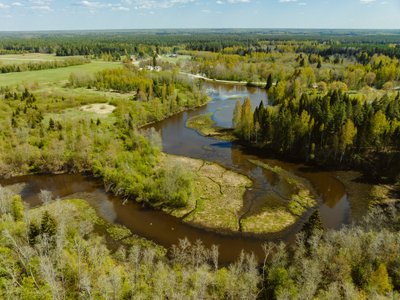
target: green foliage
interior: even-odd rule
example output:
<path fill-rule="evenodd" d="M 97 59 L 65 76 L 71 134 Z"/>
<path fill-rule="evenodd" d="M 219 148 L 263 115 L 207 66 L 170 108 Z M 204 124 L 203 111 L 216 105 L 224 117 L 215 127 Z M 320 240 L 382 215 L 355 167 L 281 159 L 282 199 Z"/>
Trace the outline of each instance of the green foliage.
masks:
<path fill-rule="evenodd" d="M 24 209 L 25 211 L 24 205 L 22 199 L 19 195 L 17 195 L 12 198 L 12 214 L 15 221 L 22 221 L 24 217 Z"/>
<path fill-rule="evenodd" d="M 342 127 L 340 141 L 340 147 L 343 152 L 350 146 L 354 143 L 354 138 L 356 137 L 357 133 L 357 129 L 354 124 L 349 118 L 344 125 Z"/>
<path fill-rule="evenodd" d="M 400 291 L 400 260 L 398 259 L 392 262 L 388 269 L 389 269 L 389 275 L 392 280 L 393 289 L 397 291 Z"/>
<path fill-rule="evenodd" d="M 183 240 L 171 250 L 171 259 L 166 256 L 166 251 L 153 243 L 137 237 L 124 227 L 115 226 L 97 218 L 94 210 L 84 200 L 64 200 L 52 202 L 44 207 L 27 210 L 27 219 L 31 221 L 30 226 L 24 221 L 19 221 L 27 228 L 33 228 L 32 224 L 45 223 L 45 231 L 50 232 L 53 217 L 63 230 L 56 231 L 53 237 L 57 242 L 55 247 L 50 248 L 45 235 L 33 242 L 26 239 L 24 231 L 13 230 L 17 223 L 0 218 L 0 228 L 6 233 L 0 240 L 0 298 L 5 299 L 66 299 L 87 298 L 102 299 L 111 298 L 115 299 L 140 298 L 144 299 L 155 298 L 181 299 L 192 298 L 207 298 L 214 299 L 225 296 L 231 299 L 256 299 L 259 280 L 256 263 L 253 256 L 244 254 L 238 262 L 233 263 L 222 271 L 218 270 L 218 251 L 216 246 L 209 250 L 200 242 L 192 244 L 187 240 Z M 35 230 L 37 237 L 42 229 L 37 226 Z M 13 194 L 6 196 L 8 201 L 12 200 Z"/>
<path fill-rule="evenodd" d="M 48 235 L 46 236 L 51 237 L 55 235 L 56 234 L 57 226 L 56 220 L 50 214 L 47 210 L 43 213 L 40 226 L 40 233 L 43 234 Z"/>
<path fill-rule="evenodd" d="M 112 114 L 99 114 L 83 111 L 80 106 L 99 99 L 80 96 L 72 97 L 55 93 L 50 96 L 26 89 L 21 92 L 10 88 L 5 88 L 0 91 L 0 102 L 4 107 L 0 124 L 2 131 L 0 138 L 0 175 L 10 174 L 14 176 L 28 173 L 55 172 L 89 172 L 103 179 L 107 189 L 121 195 L 142 201 L 154 206 L 161 207 L 170 205 L 174 207 L 185 206 L 191 193 L 190 176 L 186 177 L 179 171 L 156 169 L 161 143 L 159 135 L 153 131 L 140 132 L 136 129 L 145 124 L 159 120 L 192 107 L 197 107 L 209 99 L 193 84 L 185 78 L 178 77 L 171 72 L 153 74 L 126 68 L 113 70 L 107 70 L 97 74 L 92 85 L 100 89 L 116 89 L 122 91 L 132 91 L 135 99 L 121 98 L 113 99 L 112 103 L 116 108 Z"/>
<path fill-rule="evenodd" d="M 247 141 L 250 141 L 254 135 L 254 128 L 253 111 L 251 101 L 249 98 L 246 98 L 243 104 L 240 107 L 240 103 L 238 100 L 236 103 L 232 122 L 236 133 L 243 139 Z"/>
<path fill-rule="evenodd" d="M 225 299 L 254 299 L 258 297 L 304 299 L 343 298 L 356 299 L 398 296 L 400 278 L 399 255 L 399 219 L 397 210 L 374 211 L 361 223 L 338 230 L 321 233 L 319 216 L 313 214 L 302 228 L 304 232 L 288 255 L 284 246 L 273 246 L 260 275 L 253 256 L 242 254 L 238 261 L 225 268 L 219 269 L 215 251 L 209 251 L 199 242 L 192 244 L 186 240 L 171 249 L 171 260 L 153 249 L 150 242 L 140 244 L 137 237 L 129 237 L 130 246 L 116 243 L 115 239 L 130 236 L 126 229 L 116 228 L 92 231 L 96 221 L 90 208 L 77 202 L 57 201 L 42 208 L 25 211 L 21 199 L 0 186 L 0 298 L 13 299 L 114 298 Z M 9 36 L 0 39 L 0 53 L 47 52 L 61 56 L 84 55 L 109 61 L 126 60 L 132 53 L 141 58 L 157 58 L 153 53 L 184 52 L 193 56 L 182 67 L 193 73 L 205 73 L 207 77 L 252 82 L 263 81 L 269 93 L 272 107 L 258 106 L 253 114 L 250 99 L 236 105 L 233 124 L 240 138 L 278 153 L 305 160 L 352 164 L 378 157 L 382 163 L 398 168 L 394 154 L 398 152 L 400 144 L 400 96 L 393 89 L 399 80 L 399 47 L 387 44 L 399 40 L 397 35 L 352 35 L 301 37 L 294 35 L 291 41 L 276 34 L 272 36 L 262 32 L 258 35 L 238 31 L 230 34 L 202 33 L 196 36 L 188 35 L 114 33 L 61 36 L 46 33 L 46 38 L 33 34 L 29 38 Z M 159 120 L 186 109 L 204 104 L 207 100 L 196 84 L 179 75 L 177 70 L 156 73 L 136 70 L 132 65 L 115 70 L 105 70 L 94 75 L 72 73 L 67 93 L 58 94 L 59 90 L 37 90 L 0 88 L 0 175 L 16 175 L 37 172 L 88 172 L 103 179 L 107 190 L 163 208 L 185 206 L 192 192 L 191 175 L 176 166 L 159 166 L 160 141 L 154 133 L 143 135 L 137 128 L 147 123 Z M 118 108 L 109 116 L 76 114 L 74 118 L 65 118 L 64 109 L 70 108 L 77 112 L 83 104 L 99 102 L 98 97 Z M 12 82 L 11 77 L 50 82 L 64 78 L 66 70 L 13 74 L 2 79 L 3 86 Z M 46 63 L 1 65 L 2 70 L 17 71 L 59 67 L 61 63 Z M 301 216 L 307 206 L 307 197 L 286 198 L 291 215 Z M 120 246 L 120 250 L 109 249 L 106 240 Z"/>
<path fill-rule="evenodd" d="M 275 104 L 272 108 L 261 105 L 254 112 L 252 127 L 247 125 L 245 133 L 243 119 L 238 127 L 236 124 L 236 133 L 245 141 L 255 143 L 261 147 L 286 156 L 307 161 L 311 158 L 321 164 L 330 164 L 337 163 L 366 165 L 371 163 L 370 158 L 376 159 L 374 166 L 378 171 L 383 165 L 388 164 L 392 157 L 390 153 L 398 152 L 400 148 L 399 140 L 400 128 L 400 95 L 396 93 L 389 94 L 370 103 L 364 102 L 351 97 L 347 94 L 339 91 L 330 90 L 325 96 L 303 94 L 298 101 L 292 98 L 285 97 L 279 101 L 275 99 Z M 396 174 L 400 171 L 398 168 L 392 172 Z"/>
<path fill-rule="evenodd" d="M 90 63 L 90 60 L 82 58 L 67 58 L 69 59 L 61 60 L 48 61 L 38 62 L 33 62 L 25 63 L 0 65 L 0 73 L 24 72 L 27 71 L 34 71 L 50 69 L 62 68 L 71 66 L 75 66 Z"/>
<path fill-rule="evenodd" d="M 167 206 L 177 208 L 186 206 L 192 193 L 192 185 L 193 175 L 186 171 L 180 166 L 174 165 L 172 166 L 168 166 L 156 173 L 154 179 L 150 179 L 151 183 L 147 185 L 143 194 L 139 197 L 139 201 L 144 201 L 154 206 L 166 205 Z"/>
<path fill-rule="evenodd" d="M 376 290 L 378 293 L 382 294 L 386 294 L 392 291 L 392 286 L 390 282 L 390 278 L 388 274 L 387 268 L 385 264 L 380 264 L 376 270 L 372 273 L 370 278 L 369 281 L 369 285 L 372 290 Z"/>
<path fill-rule="evenodd" d="M 319 211 L 319 209 L 316 209 L 309 218 L 304 224 L 301 231 L 304 232 L 304 237 L 307 242 L 312 236 L 313 236 L 316 231 L 323 231 L 324 229 L 321 219 Z"/>
<path fill-rule="evenodd" d="M 40 237 L 43 238 L 50 239 L 54 237 L 56 235 L 57 231 L 57 223 L 55 219 L 49 212 L 50 211 L 45 210 L 41 216 L 40 225 L 38 225 L 36 221 L 31 221 L 29 225 L 28 232 L 28 239 L 29 245 L 33 246 L 38 243 Z"/>
<path fill-rule="evenodd" d="M 242 106 L 239 100 L 237 100 L 235 104 L 235 108 L 234 108 L 232 124 L 234 129 L 235 129 L 236 133 L 240 133 L 242 121 Z"/>
<path fill-rule="evenodd" d="M 359 225 L 351 225 L 340 230 L 322 232 L 313 228 L 320 226 L 311 224 L 320 224 L 316 214 L 310 218 L 307 230 L 299 236 L 296 245 L 291 246 L 268 244 L 264 246 L 264 250 L 267 255 L 263 269 L 263 296 L 268 299 L 315 299 L 336 298 L 367 299 L 376 297 L 384 299 L 390 299 L 398 297 L 398 293 L 393 293 L 393 288 L 399 288 L 394 283 L 398 278 L 398 253 L 400 245 L 397 240 L 399 234 L 397 230 L 399 211 L 392 207 L 384 210 L 375 208 Z"/>
<path fill-rule="evenodd" d="M 36 244 L 37 240 L 36 240 L 37 238 L 40 234 L 40 227 L 35 223 L 31 222 L 29 225 L 28 236 L 29 244 L 32 246 Z"/>
<path fill-rule="evenodd" d="M 273 84 L 272 76 L 273 75 L 269 74 L 267 79 L 266 86 L 266 90 L 270 90 L 272 88 Z"/>
<path fill-rule="evenodd" d="M 268 298 L 273 299 L 278 299 L 286 297 L 296 298 L 297 294 L 296 286 L 293 281 L 289 277 L 289 275 L 286 269 L 282 267 L 273 268 L 268 271 L 268 275 L 266 280 L 267 292 Z"/>

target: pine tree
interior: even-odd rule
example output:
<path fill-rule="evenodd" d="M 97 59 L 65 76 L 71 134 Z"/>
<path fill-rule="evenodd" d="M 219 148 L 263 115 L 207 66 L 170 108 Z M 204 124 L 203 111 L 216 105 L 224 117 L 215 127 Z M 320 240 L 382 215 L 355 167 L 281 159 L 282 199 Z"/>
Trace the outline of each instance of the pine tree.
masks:
<path fill-rule="evenodd" d="M 152 60 L 153 67 L 156 67 L 157 65 L 157 56 L 155 53 L 153 56 L 153 62 Z"/>
<path fill-rule="evenodd" d="M 39 226 L 34 223 L 30 223 L 29 227 L 28 236 L 29 244 L 32 246 L 36 244 L 36 239 L 38 235 L 39 237 L 40 231 L 40 230 Z"/>
<path fill-rule="evenodd" d="M 313 213 L 309 218 L 304 224 L 301 231 L 304 232 L 306 241 L 311 237 L 316 230 L 323 230 L 323 226 L 318 208 L 317 210 L 313 212 Z"/>
<path fill-rule="evenodd" d="M 266 88 L 265 86 L 266 90 L 268 90 L 272 87 L 273 83 L 272 80 L 272 76 L 270 73 L 267 79 Z"/>
<path fill-rule="evenodd" d="M 41 225 L 40 230 L 42 234 L 46 234 L 50 237 L 55 235 L 57 225 L 55 220 L 50 214 L 47 210 L 42 214 Z"/>
<path fill-rule="evenodd" d="M 53 119 L 51 117 L 49 120 L 49 130 L 54 130 L 55 128 L 55 123 Z"/>

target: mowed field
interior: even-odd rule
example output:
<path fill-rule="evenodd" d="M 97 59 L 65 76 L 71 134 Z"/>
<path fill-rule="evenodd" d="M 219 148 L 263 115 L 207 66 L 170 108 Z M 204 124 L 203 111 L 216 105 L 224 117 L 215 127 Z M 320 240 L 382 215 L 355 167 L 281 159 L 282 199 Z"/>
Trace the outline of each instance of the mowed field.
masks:
<path fill-rule="evenodd" d="M 35 84 L 44 85 L 42 84 L 66 83 L 71 73 L 81 73 L 93 74 L 104 69 L 111 68 L 116 68 L 122 65 L 120 62 L 112 62 L 96 61 L 92 61 L 91 63 L 82 65 L 53 69 L 44 70 L 36 71 L 16 72 L 12 73 L 0 74 L 0 86 L 29 85 Z M 30 62 L 28 60 L 24 62 Z"/>
<path fill-rule="evenodd" d="M 25 54 L 19 54 L 1 55 L 0 58 L 0 65 L 9 64 L 20 64 L 32 62 L 58 61 L 61 61 L 72 57 L 65 57 L 57 56 L 53 54 L 30 53 L 29 53 Z M 73 56 L 77 58 L 81 58 L 83 56 Z"/>

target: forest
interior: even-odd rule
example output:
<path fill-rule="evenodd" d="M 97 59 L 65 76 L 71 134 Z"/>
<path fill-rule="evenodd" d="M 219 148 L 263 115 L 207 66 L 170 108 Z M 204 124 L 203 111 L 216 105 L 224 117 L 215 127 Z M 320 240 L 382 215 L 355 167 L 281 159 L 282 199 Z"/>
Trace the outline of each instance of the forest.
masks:
<path fill-rule="evenodd" d="M 398 31 L 286 30 L 165 30 L 4 33 L 0 34 L 0 237 L 0 298 L 9 299 L 395 299 L 400 297 L 400 208 L 400 48 Z M 50 192 L 52 186 L 34 193 L 40 204 L 29 205 L 25 197 L 32 187 L 29 178 L 80 173 L 101 185 L 101 191 L 118 199 L 123 213 L 111 204 L 107 215 L 89 200 L 88 192 L 59 196 Z M 338 205 L 333 198 L 331 182 L 345 190 L 338 198 L 342 206 L 346 200 L 348 220 L 339 220 L 339 226 L 327 226 L 325 208 Z M 233 259 L 226 259 L 227 240 L 255 245 L 254 252 L 241 250 Z M 126 203 L 135 203 L 147 226 L 136 228 L 120 217 L 129 216 L 131 207 Z M 174 243 L 166 242 L 151 231 L 159 222 L 172 219 L 156 234 L 175 237 Z M 195 239 L 180 232 L 200 232 L 217 244 Z M 331 181 L 319 185 L 315 179 L 321 172 Z M 360 218 L 351 215 L 358 206 L 367 207 Z M 150 219 L 149 211 L 158 213 L 159 219 Z M 343 179 L 344 175 L 357 175 L 353 181 Z M 10 180 L 19 178 L 23 184 L 9 184 Z"/>
<path fill-rule="evenodd" d="M 370 104 L 361 102 L 337 90 L 328 92 L 325 96 L 318 96 L 313 99 L 304 94 L 297 103 L 292 100 L 270 107 L 258 106 L 253 113 L 250 101 L 246 100 L 242 106 L 239 101 L 235 108 L 234 121 L 236 133 L 244 140 L 256 144 L 265 149 L 270 149 L 275 152 L 307 161 L 315 161 L 322 164 L 337 163 L 344 165 L 352 165 L 369 169 L 370 175 L 383 176 L 390 174 L 396 176 L 400 172 L 398 164 L 392 165 L 393 160 L 397 162 L 400 136 L 399 109 L 400 93 L 390 96 L 386 95 Z M 385 168 L 388 173 L 384 173 Z"/>

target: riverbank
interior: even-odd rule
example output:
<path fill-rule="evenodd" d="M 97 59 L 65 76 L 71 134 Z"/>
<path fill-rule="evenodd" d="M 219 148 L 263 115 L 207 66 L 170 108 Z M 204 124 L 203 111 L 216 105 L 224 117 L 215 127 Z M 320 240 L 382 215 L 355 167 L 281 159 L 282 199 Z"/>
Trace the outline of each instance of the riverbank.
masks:
<path fill-rule="evenodd" d="M 247 188 L 251 187 L 252 181 L 245 176 L 229 170 L 217 164 L 201 160 L 171 155 L 163 154 L 161 160 L 161 164 L 165 165 L 170 164 L 178 165 L 194 175 L 192 193 L 187 206 L 180 209 L 164 209 L 165 212 L 177 217 L 194 226 L 218 232 L 239 232 L 239 225 L 240 213 L 243 207 L 243 197 Z"/>
<path fill-rule="evenodd" d="M 231 142 L 237 140 L 233 133 L 233 129 L 228 129 L 216 126 L 214 121 L 212 119 L 212 113 L 207 114 L 195 116 L 189 119 L 186 124 L 187 127 L 196 131 L 200 134 L 207 137 L 212 137 L 220 140 L 227 141 Z"/>
<path fill-rule="evenodd" d="M 280 232 L 297 223 L 301 217 L 311 209 L 315 208 L 317 204 L 316 193 L 310 183 L 305 179 L 295 175 L 290 172 L 278 167 L 274 167 L 257 160 L 252 160 L 251 163 L 263 169 L 271 174 L 275 179 L 275 184 L 271 184 L 271 189 L 267 191 L 267 195 L 263 195 L 262 200 L 258 200 L 254 203 L 248 204 L 242 213 L 239 219 L 239 230 L 246 233 L 253 233 L 260 234 Z M 212 113 L 192 117 L 187 121 L 186 126 L 196 131 L 200 134 L 207 137 L 212 137 L 220 140 L 233 142 L 237 140 L 233 133 L 233 129 L 227 129 L 216 126 L 212 118 Z"/>
<path fill-rule="evenodd" d="M 268 234 L 281 232 L 296 224 L 301 218 L 305 214 L 316 207 L 317 201 L 311 186 L 306 180 L 280 168 L 270 166 L 258 161 L 251 161 L 256 165 L 274 174 L 277 180 L 267 195 L 263 195 L 262 200 L 255 203 L 245 203 L 244 194 L 247 189 L 252 188 L 252 181 L 245 176 L 228 170 L 217 164 L 202 160 L 163 154 L 162 164 L 174 164 L 182 167 L 193 175 L 193 192 L 187 207 L 180 209 L 164 209 L 163 211 L 181 219 L 193 226 L 221 233 L 230 233 L 241 232 L 249 234 Z"/>
<path fill-rule="evenodd" d="M 171 115 L 166 116 L 163 118 L 159 120 L 152 121 L 141 125 L 138 125 L 138 129 L 145 129 L 150 128 L 155 124 L 163 121 L 167 119 L 182 113 L 195 110 L 203 107 L 207 105 L 210 101 L 211 100 L 210 97 L 208 97 L 206 102 L 194 107 L 187 107 L 183 108 L 177 112 Z"/>
<path fill-rule="evenodd" d="M 69 224 L 79 224 L 81 232 L 91 232 L 103 238 L 108 248 L 113 251 L 117 251 L 121 247 L 130 247 L 134 246 L 142 248 L 150 248 L 161 257 L 166 255 L 167 249 L 145 238 L 139 236 L 133 233 L 126 227 L 122 225 L 108 222 L 107 220 L 99 216 L 93 207 L 89 203 L 89 199 L 76 198 L 72 195 L 61 199 L 53 200 L 50 195 L 48 202 L 36 207 L 26 209 L 26 220 L 35 223 L 35 220 L 39 220 L 42 215 L 47 212 L 55 218 L 58 226 L 69 226 Z M 4 186 L 4 189 L 9 190 L 12 194 L 19 195 L 15 189 L 19 185 Z"/>
<path fill-rule="evenodd" d="M 193 74 L 185 72 L 180 72 L 180 74 L 188 76 L 192 78 L 200 79 L 209 82 L 214 82 L 224 84 L 238 85 L 247 86 L 258 87 L 262 88 L 266 86 L 266 82 L 258 82 L 238 81 L 234 81 L 226 80 L 214 79 L 210 78 L 197 74 Z"/>
<path fill-rule="evenodd" d="M 395 185 L 381 184 L 374 184 L 366 183 L 362 173 L 355 171 L 337 171 L 336 174 L 337 174 L 336 178 L 343 183 L 350 199 L 351 212 L 353 221 L 360 221 L 364 216 L 366 211 L 374 207 L 379 206 L 384 207 L 390 205 L 398 205 L 399 201 L 398 197 L 399 187 Z"/>
<path fill-rule="evenodd" d="M 275 180 L 271 184 L 270 194 L 261 201 L 255 203 L 243 217 L 241 221 L 242 231 L 250 233 L 269 233 L 282 231 L 298 222 L 301 218 L 311 210 L 316 208 L 318 203 L 316 193 L 313 188 L 307 180 L 296 175 L 277 166 L 273 167 L 267 164 L 257 160 L 251 160 L 250 162 L 266 171 L 271 173 Z"/>

